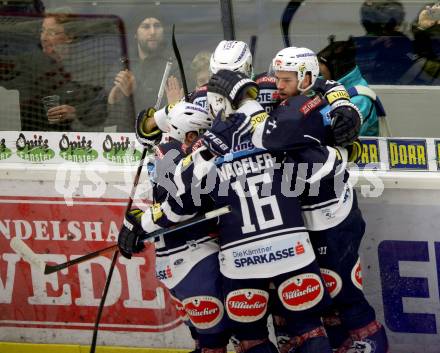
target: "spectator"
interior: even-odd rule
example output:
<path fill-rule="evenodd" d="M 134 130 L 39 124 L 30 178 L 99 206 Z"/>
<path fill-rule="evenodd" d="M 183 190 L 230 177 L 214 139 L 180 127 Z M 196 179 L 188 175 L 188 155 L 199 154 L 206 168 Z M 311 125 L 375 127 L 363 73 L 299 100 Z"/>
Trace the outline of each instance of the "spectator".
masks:
<path fill-rule="evenodd" d="M 79 27 L 79 21 L 72 15 L 54 12 L 48 14 L 44 17 L 41 29 L 40 42 L 41 48 L 17 57 L 14 63 L 13 73 L 5 80 L 0 81 L 0 85 L 10 89 L 18 89 L 20 94 L 21 130 L 60 131 L 72 131 L 72 124 L 77 121 L 86 126 L 93 126 L 99 124 L 105 119 L 106 106 L 102 88 L 74 81 L 72 72 L 66 70 L 64 63 L 70 54 L 70 46 L 77 38 L 77 31 Z"/>
<path fill-rule="evenodd" d="M 371 84 L 398 84 L 400 79 L 412 64 L 414 59 L 414 55 L 411 41 L 400 29 L 404 19 L 405 14 L 403 6 L 399 1 L 375 0 L 367 0 L 362 5 L 360 10 L 361 22 L 366 31 L 365 35 L 360 37 L 356 37 L 355 41 L 357 52 L 356 61 L 366 80 Z"/>
<path fill-rule="evenodd" d="M 211 55 L 211 53 L 207 51 L 201 51 L 195 55 L 191 63 L 191 70 L 195 79 L 195 88 L 196 90 L 203 86 L 207 84 L 211 75 L 209 67 Z"/>
<path fill-rule="evenodd" d="M 412 30 L 414 37 L 414 49 L 417 56 L 417 60 L 409 70 L 405 74 L 401 80 L 403 84 L 428 85 L 440 85 L 440 3 L 432 4 L 432 3 L 422 8 L 412 26 Z"/>
<path fill-rule="evenodd" d="M 330 41 L 329 45 L 320 51 L 317 55 L 319 63 L 321 75 L 328 80 L 334 80 L 343 84 L 348 91 L 351 87 L 359 86 L 368 87 L 368 84 L 362 75 L 355 61 L 356 51 L 352 37 L 345 41 L 334 41 L 334 36 L 330 36 Z M 363 116 L 363 123 L 360 130 L 360 136 L 378 136 L 379 130 L 378 118 L 374 102 L 368 96 L 359 94 L 350 99 L 360 110 Z"/>
<path fill-rule="evenodd" d="M 23 0 L 14 1 L 9 3 L 5 0 L 0 6 L 0 12 L 4 13 L 9 12 L 21 13 L 32 14 L 43 14 L 45 10 L 45 6 L 41 0 L 29 0 L 27 1 Z"/>
<path fill-rule="evenodd" d="M 135 113 L 145 108 L 154 106 L 164 70 L 167 61 L 171 56 L 166 44 L 164 27 L 162 23 L 158 18 L 149 16 L 142 20 L 138 27 L 135 34 L 137 49 L 137 59 L 132 61 L 132 70 L 126 69 L 118 72 L 114 79 L 113 86 L 110 91 L 108 98 L 109 105 L 112 106 L 113 114 L 120 115 L 115 119 L 121 119 L 121 110 L 128 111 L 130 118 L 124 122 L 120 122 L 126 128 L 133 131 Z M 168 82 L 167 96 L 169 103 L 173 103 L 179 100 L 182 96 L 179 84 L 175 76 L 171 75 Z M 133 99 L 134 107 L 134 111 L 131 103 L 130 99 Z"/>

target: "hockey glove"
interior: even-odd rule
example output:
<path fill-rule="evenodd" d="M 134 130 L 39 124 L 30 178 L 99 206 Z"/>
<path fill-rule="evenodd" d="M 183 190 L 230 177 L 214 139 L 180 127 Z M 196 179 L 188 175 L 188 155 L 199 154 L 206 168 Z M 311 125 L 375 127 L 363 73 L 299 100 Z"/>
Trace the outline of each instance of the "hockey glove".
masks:
<path fill-rule="evenodd" d="M 344 147 L 350 144 L 356 140 L 358 136 L 362 122 L 362 115 L 358 108 L 351 102 L 342 100 L 332 105 L 329 114 L 332 120 L 331 124 L 335 145 Z"/>
<path fill-rule="evenodd" d="M 215 155 L 221 156 L 234 151 L 236 147 L 240 145 L 245 140 L 250 141 L 251 137 L 250 132 L 252 125 L 250 124 L 250 120 L 244 113 L 236 113 L 230 115 L 224 119 L 221 118 L 222 114 L 218 114 L 212 125 L 211 129 L 206 131 L 202 137 L 204 145 Z"/>
<path fill-rule="evenodd" d="M 157 127 L 150 131 L 146 131 L 146 124 L 148 119 L 153 119 L 156 109 L 151 107 L 140 111 L 136 118 L 135 127 L 136 137 L 139 142 L 145 147 L 151 147 L 159 143 L 161 139 L 162 135 L 162 131 Z"/>
<path fill-rule="evenodd" d="M 119 233 L 118 240 L 118 247 L 121 254 L 125 257 L 129 259 L 131 258 L 133 253 L 137 253 L 143 250 L 145 246 L 141 239 L 146 234 L 141 225 L 141 217 L 145 213 L 138 209 L 133 209 L 126 214 L 122 227 Z"/>
<path fill-rule="evenodd" d="M 350 144 L 345 147 L 347 149 L 348 155 L 348 162 L 352 162 L 357 163 L 360 159 L 362 152 L 362 145 L 358 138 L 352 143 Z"/>

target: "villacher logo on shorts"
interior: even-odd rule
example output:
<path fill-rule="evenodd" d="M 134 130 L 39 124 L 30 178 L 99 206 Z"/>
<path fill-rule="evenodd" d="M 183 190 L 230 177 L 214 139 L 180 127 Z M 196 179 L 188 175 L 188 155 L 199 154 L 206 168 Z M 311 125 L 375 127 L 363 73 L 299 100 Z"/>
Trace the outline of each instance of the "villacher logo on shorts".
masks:
<path fill-rule="evenodd" d="M 323 279 L 324 279 L 326 288 L 332 298 L 333 298 L 337 295 L 338 295 L 342 287 L 342 280 L 340 276 L 335 272 L 331 270 L 325 268 L 321 268 L 321 272 Z"/>
<path fill-rule="evenodd" d="M 183 303 L 179 300 L 170 294 L 171 300 L 173 304 L 174 304 L 179 318 L 184 322 L 189 320 L 189 318 L 184 307 Z"/>
<path fill-rule="evenodd" d="M 266 313 L 269 295 L 266 291 L 255 289 L 241 289 L 230 292 L 227 296 L 226 301 L 226 309 L 230 318 L 235 321 L 242 322 L 252 322 L 261 319 Z"/>
<path fill-rule="evenodd" d="M 300 311 L 308 309 L 320 302 L 324 294 L 324 290 L 322 282 L 319 276 L 313 273 L 305 273 L 296 276 L 285 281 L 278 287 L 278 294 L 284 306 L 289 310 L 296 311 Z"/>
<path fill-rule="evenodd" d="M 218 299 L 214 297 L 210 296 L 195 296 L 183 300 L 183 304 L 186 312 L 188 315 L 191 322 L 196 328 L 203 329 L 208 329 L 213 327 L 219 323 L 223 316 L 224 310 L 222 302 Z"/>
<path fill-rule="evenodd" d="M 361 290 L 363 289 L 362 272 L 360 261 L 359 257 L 354 267 L 353 268 L 351 273 L 351 277 L 352 281 L 357 288 Z"/>

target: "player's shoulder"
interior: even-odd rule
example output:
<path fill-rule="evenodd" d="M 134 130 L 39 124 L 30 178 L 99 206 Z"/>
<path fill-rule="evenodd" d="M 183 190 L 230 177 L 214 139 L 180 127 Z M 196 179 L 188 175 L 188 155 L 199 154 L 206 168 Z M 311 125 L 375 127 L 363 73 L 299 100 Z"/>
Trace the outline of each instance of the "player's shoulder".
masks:
<path fill-rule="evenodd" d="M 285 100 L 280 104 L 280 108 L 287 111 L 296 112 L 306 115 L 315 110 L 316 108 L 324 106 L 326 103 L 322 96 L 314 91 L 310 91 L 305 94 L 303 94 L 296 96 L 290 97 Z"/>
<path fill-rule="evenodd" d="M 166 153 L 170 151 L 175 150 L 179 152 L 179 156 L 180 158 L 184 157 L 185 153 L 184 145 L 178 141 L 174 139 L 170 139 L 168 142 L 159 144 L 156 149 L 156 157 L 162 160 Z"/>

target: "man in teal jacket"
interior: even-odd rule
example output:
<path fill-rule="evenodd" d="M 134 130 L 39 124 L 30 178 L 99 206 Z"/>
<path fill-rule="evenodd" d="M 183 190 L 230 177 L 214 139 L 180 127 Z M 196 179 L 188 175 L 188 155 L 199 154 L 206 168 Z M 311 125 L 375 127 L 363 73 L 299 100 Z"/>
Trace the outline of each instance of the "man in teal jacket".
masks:
<path fill-rule="evenodd" d="M 375 95 L 373 91 L 369 89 L 367 81 L 363 77 L 355 61 L 355 48 L 354 43 L 351 37 L 346 41 L 334 41 L 334 37 L 330 36 L 330 41 L 329 45 L 320 51 L 317 55 L 320 66 L 320 70 L 321 74 L 325 79 L 338 81 L 344 85 L 351 95 L 351 100 L 361 111 L 363 118 L 363 123 L 360 130 L 360 136 L 379 136 L 378 113 L 375 104 Z"/>

